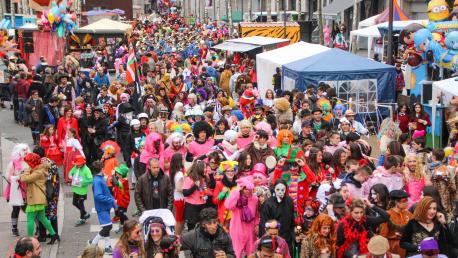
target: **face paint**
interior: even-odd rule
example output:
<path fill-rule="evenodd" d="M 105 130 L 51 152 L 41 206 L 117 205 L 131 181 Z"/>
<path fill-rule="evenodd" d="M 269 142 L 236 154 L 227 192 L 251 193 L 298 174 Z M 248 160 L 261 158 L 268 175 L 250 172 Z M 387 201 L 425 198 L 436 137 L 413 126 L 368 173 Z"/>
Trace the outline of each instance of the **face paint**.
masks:
<path fill-rule="evenodd" d="M 274 189 L 275 193 L 275 197 L 276 196 L 278 201 L 280 202 L 283 198 L 285 194 L 286 190 L 286 186 L 282 184 L 277 184 Z"/>

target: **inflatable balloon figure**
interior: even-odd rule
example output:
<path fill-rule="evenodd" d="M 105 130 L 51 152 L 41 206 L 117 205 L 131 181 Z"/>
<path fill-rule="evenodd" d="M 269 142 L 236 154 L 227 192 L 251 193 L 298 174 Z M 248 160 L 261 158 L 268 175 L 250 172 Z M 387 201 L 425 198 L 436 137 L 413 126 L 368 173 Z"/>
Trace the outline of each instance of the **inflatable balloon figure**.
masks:
<path fill-rule="evenodd" d="M 4 47 L 8 39 L 8 28 L 10 21 L 5 19 L 3 19 L 0 24 L 0 47 Z"/>
<path fill-rule="evenodd" d="M 453 31 L 447 34 L 445 41 L 445 44 L 447 48 L 443 48 L 441 44 L 437 41 L 433 39 L 432 33 L 427 29 L 422 29 L 417 31 L 414 37 L 415 45 L 419 50 L 423 51 L 424 54 L 429 55 L 426 53 L 430 52 L 433 58 L 433 62 L 441 67 L 449 69 L 454 71 L 458 71 L 458 31 Z"/>
<path fill-rule="evenodd" d="M 257 91 L 255 88 L 254 90 L 246 89 L 243 93 L 239 100 L 239 105 L 242 112 L 245 118 L 247 119 L 251 117 L 254 114 L 253 109 L 256 102 L 257 97 L 259 96 Z"/>
<path fill-rule="evenodd" d="M 59 5 L 53 1 L 49 10 L 45 10 L 37 21 L 39 28 L 45 31 L 57 32 L 58 37 L 62 37 L 66 35 L 73 34 L 73 30 L 77 27 L 76 23 L 77 19 L 76 13 L 70 10 L 72 3 L 72 1 L 63 0 Z"/>

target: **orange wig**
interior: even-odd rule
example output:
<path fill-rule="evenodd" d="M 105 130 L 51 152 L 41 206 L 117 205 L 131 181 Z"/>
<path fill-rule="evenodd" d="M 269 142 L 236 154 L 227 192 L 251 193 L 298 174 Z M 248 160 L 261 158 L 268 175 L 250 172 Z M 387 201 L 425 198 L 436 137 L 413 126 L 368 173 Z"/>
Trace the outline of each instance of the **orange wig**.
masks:
<path fill-rule="evenodd" d="M 307 237 L 317 236 L 314 245 L 318 250 L 325 249 L 327 246 L 330 251 L 335 250 L 336 246 L 336 231 L 335 224 L 331 217 L 326 214 L 321 214 L 316 217 L 311 226 L 307 234 Z M 320 233 L 323 226 L 330 226 L 330 233 L 326 236 L 322 236 Z"/>
<path fill-rule="evenodd" d="M 293 141 L 294 138 L 292 132 L 289 130 L 283 129 L 278 132 L 277 139 L 277 147 L 281 147 L 283 143 L 283 140 L 285 137 L 289 139 L 289 144 L 291 145 Z"/>

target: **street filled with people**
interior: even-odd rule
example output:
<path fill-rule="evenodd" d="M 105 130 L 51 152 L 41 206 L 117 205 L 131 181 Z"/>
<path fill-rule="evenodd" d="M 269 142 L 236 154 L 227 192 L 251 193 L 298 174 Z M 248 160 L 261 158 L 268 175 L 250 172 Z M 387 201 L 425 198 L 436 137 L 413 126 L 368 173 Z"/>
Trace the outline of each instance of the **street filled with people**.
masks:
<path fill-rule="evenodd" d="M 306 91 L 282 90 L 281 68 L 273 75 L 271 88 L 262 96 L 257 89 L 256 59 L 252 55 L 215 50 L 211 47 L 233 36 L 230 27 L 215 22 L 189 23 L 178 13 L 165 13 L 150 20 L 146 19 L 133 21 L 131 32 L 110 55 L 101 44 L 90 60 L 79 60 L 69 53 L 58 67 L 48 66 L 45 56 L 27 68 L 21 54 L 1 55 L 8 68 L 9 80 L 2 84 L 2 108 L 10 107 L 17 126 L 29 127 L 34 144 L 17 143 L 13 149 L 5 175 L 8 182 L 5 195 L 11 210 L 11 233 L 18 238 L 12 257 L 40 257 L 42 245 L 54 245 L 71 236 L 58 234 L 58 203 L 62 188 L 71 188 L 73 209 L 67 216 L 74 216 L 74 227 L 84 227 L 95 208 L 100 230 L 88 242 L 80 257 L 124 257 L 173 258 L 181 254 L 187 257 L 313 258 L 324 257 L 458 257 L 458 231 L 457 168 L 458 150 L 456 130 L 447 132 L 448 144 L 446 148 L 427 148 L 426 130 L 433 124 L 421 103 L 400 105 L 386 127 L 375 128 L 387 136 L 375 144 L 373 132 L 349 104 L 337 98 L 336 89 L 325 83 L 308 86 Z M 26 230 L 18 227 L 19 213 L 26 213 Z M 114 70 L 110 70 L 107 61 L 114 57 Z M 83 61 L 91 64 L 89 70 L 79 67 Z M 453 97 L 450 106 L 457 107 L 458 98 Z M 87 205 L 88 197 L 93 198 L 94 208 Z M 397 123 L 393 130 L 390 121 Z"/>

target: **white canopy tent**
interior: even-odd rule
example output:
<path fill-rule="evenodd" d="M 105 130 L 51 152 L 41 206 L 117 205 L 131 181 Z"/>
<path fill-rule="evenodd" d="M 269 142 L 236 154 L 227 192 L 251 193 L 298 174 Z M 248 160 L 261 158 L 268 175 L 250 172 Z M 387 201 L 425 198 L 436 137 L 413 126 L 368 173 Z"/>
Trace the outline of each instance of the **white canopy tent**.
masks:
<path fill-rule="evenodd" d="M 262 53 L 256 55 L 256 66 L 258 82 L 258 88 L 260 96 L 264 96 L 267 89 L 272 89 L 272 77 L 275 73 L 277 67 L 281 67 L 285 64 L 305 58 L 328 50 L 330 49 L 318 44 L 313 44 L 300 41 L 294 44 L 270 51 Z"/>
<path fill-rule="evenodd" d="M 360 29 L 368 27 L 375 25 L 375 19 L 380 15 L 378 14 L 373 16 L 372 16 L 364 20 L 359 22 L 358 27 L 358 29 Z"/>
<path fill-rule="evenodd" d="M 109 19 L 102 19 L 95 22 L 81 28 L 75 31 L 75 32 L 82 33 L 125 33 L 129 30 L 132 29 L 132 25 Z"/>
<path fill-rule="evenodd" d="M 367 38 L 367 42 L 368 58 L 371 58 L 371 52 L 374 39 L 381 37 L 381 35 L 376 24 L 375 26 L 371 26 L 364 28 L 356 30 L 350 32 L 350 38 L 354 36 L 358 37 L 358 38 L 362 37 Z M 348 49 L 351 49 L 351 45 L 350 48 Z"/>
<path fill-rule="evenodd" d="M 442 106 L 445 103 L 449 103 L 453 96 L 458 96 L 458 77 L 447 79 L 446 80 L 438 81 L 434 82 L 432 86 L 432 114 L 436 114 L 437 106 L 438 100 L 441 99 Z M 432 116 L 432 132 L 434 135 L 436 123 L 436 115 Z M 435 148 L 435 137 L 432 137 L 433 148 Z"/>
<path fill-rule="evenodd" d="M 247 37 L 232 39 L 226 41 L 228 42 L 232 42 L 246 44 L 251 44 L 260 46 L 264 46 L 281 43 L 288 42 L 289 40 L 290 39 L 274 38 L 270 37 L 254 36 L 250 36 L 252 37 Z"/>

